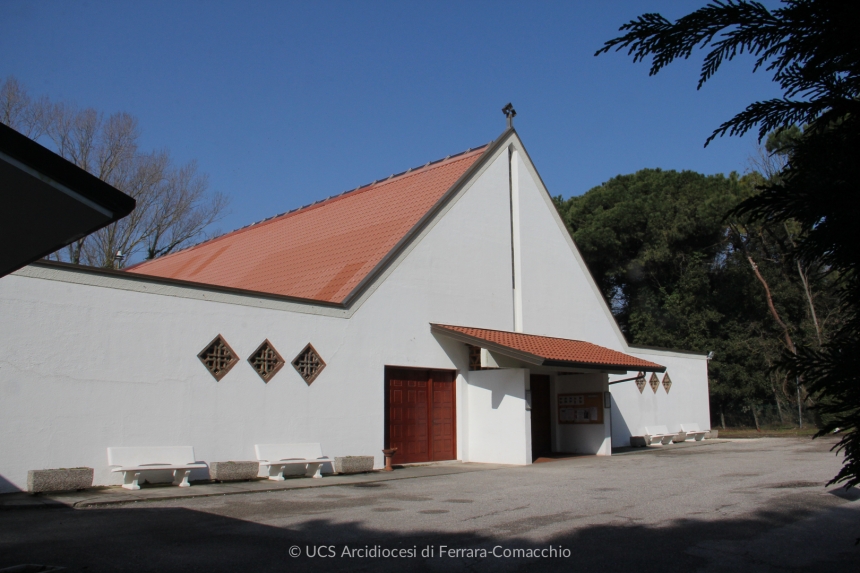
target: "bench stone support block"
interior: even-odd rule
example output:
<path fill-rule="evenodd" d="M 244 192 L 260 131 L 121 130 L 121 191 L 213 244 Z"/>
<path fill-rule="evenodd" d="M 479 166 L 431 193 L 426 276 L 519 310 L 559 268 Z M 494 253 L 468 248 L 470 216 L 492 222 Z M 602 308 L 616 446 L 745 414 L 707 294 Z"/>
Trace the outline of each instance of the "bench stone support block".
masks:
<path fill-rule="evenodd" d="M 139 490 L 140 488 L 139 481 L 141 472 L 128 471 L 123 473 L 123 482 L 122 487 L 126 489 L 133 490 Z"/>
<path fill-rule="evenodd" d="M 283 475 L 284 471 L 284 465 L 269 465 L 268 468 L 268 479 L 275 481 L 284 481 L 285 479 Z"/>
<path fill-rule="evenodd" d="M 174 477 L 173 484 L 179 487 L 190 487 L 189 478 L 190 473 L 191 469 L 179 469 L 174 471 Z"/>
<path fill-rule="evenodd" d="M 213 462 L 209 464 L 209 468 L 210 478 L 217 481 L 227 481 L 250 480 L 257 478 L 259 471 L 259 462 L 255 461 L 239 461 L 237 462 L 230 461 L 226 462 Z"/>
<path fill-rule="evenodd" d="M 305 476 L 313 478 L 321 478 L 321 463 L 308 463 L 306 471 Z"/>
<path fill-rule="evenodd" d="M 75 491 L 92 487 L 94 472 L 93 468 L 82 467 L 80 468 L 68 468 L 33 470 L 28 470 L 27 483 L 27 489 L 29 493 L 37 493 L 53 491 Z"/>
<path fill-rule="evenodd" d="M 374 460 L 374 456 L 347 456 L 345 457 L 335 457 L 334 470 L 339 474 L 350 474 L 368 472 L 373 471 Z"/>

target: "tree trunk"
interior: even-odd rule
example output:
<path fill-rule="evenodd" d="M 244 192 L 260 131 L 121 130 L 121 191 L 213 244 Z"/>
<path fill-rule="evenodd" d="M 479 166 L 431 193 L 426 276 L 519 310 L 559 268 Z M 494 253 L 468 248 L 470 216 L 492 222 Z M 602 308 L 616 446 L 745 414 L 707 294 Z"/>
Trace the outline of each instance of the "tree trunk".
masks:
<path fill-rule="evenodd" d="M 70 257 L 70 262 L 77 265 L 81 264 L 81 258 L 82 248 L 85 238 L 82 238 L 69 245 Z"/>
<path fill-rule="evenodd" d="M 721 427 L 724 431 L 726 429 L 725 420 L 723 409 L 722 405 L 720 407 L 720 411 Z"/>
<path fill-rule="evenodd" d="M 801 387 L 798 376 L 797 378 L 796 376 L 797 396 L 798 416 L 799 424 L 799 428 L 802 429 L 803 427 L 802 410 Z"/>
<path fill-rule="evenodd" d="M 748 259 L 756 276 L 763 286 L 765 291 L 768 307 L 773 317 L 783 330 L 786 345 L 793 355 L 797 356 L 797 350 L 791 338 L 788 326 L 780 318 L 773 301 L 769 287 L 751 256 L 747 256 Z M 803 386 L 799 377 L 796 380 L 798 396 L 798 404 L 799 426 L 801 429 L 803 425 L 801 411 L 801 393 L 805 395 L 812 403 L 812 398 L 808 394 Z"/>
<path fill-rule="evenodd" d="M 784 425 L 785 423 L 783 412 L 781 406 L 781 402 L 775 385 L 771 379 L 771 384 L 774 395 L 775 400 L 781 425 Z"/>
<path fill-rule="evenodd" d="M 752 411 L 753 416 L 757 432 L 761 432 L 761 430 L 759 420 L 757 414 L 757 408 L 755 404 L 751 403 L 750 402 L 750 407 Z"/>
<path fill-rule="evenodd" d="M 803 270 L 799 259 L 796 259 L 796 265 L 802 283 L 809 307 L 811 316 L 815 329 L 819 347 L 822 345 L 821 330 L 818 321 L 807 277 Z M 792 244 L 796 249 L 796 245 L 791 235 L 788 230 L 786 223 L 782 223 L 788 237 Z"/>
<path fill-rule="evenodd" d="M 772 315 L 783 331 L 783 333 L 787 346 L 792 353 L 796 355 L 796 349 L 790 335 L 788 326 L 782 321 L 774 305 L 769 287 L 751 256 L 747 256 L 748 259 L 756 276 L 763 286 L 765 290 L 766 298 L 768 307 Z"/>
<path fill-rule="evenodd" d="M 821 330 L 818 321 L 814 306 L 810 288 L 809 287 L 808 280 L 802 269 L 800 262 L 797 260 L 797 267 L 804 289 L 809 307 L 812 320 L 814 325 L 819 347 L 821 347 L 822 343 Z"/>

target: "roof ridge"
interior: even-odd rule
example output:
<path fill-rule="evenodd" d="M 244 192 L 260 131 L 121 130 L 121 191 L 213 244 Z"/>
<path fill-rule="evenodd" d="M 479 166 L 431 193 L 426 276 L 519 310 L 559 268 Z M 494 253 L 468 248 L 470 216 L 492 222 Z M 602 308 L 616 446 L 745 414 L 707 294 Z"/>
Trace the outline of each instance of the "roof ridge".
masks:
<path fill-rule="evenodd" d="M 126 268 L 125 270 L 130 270 L 156 260 L 163 260 L 173 256 L 222 239 L 259 226 L 268 222 L 305 211 L 319 205 L 340 199 L 347 195 L 364 191 L 378 184 L 385 184 L 406 175 L 411 176 L 425 169 L 438 167 L 444 162 L 451 160 L 458 160 L 471 153 L 486 148 L 493 143 L 492 141 L 486 144 L 470 148 L 464 151 L 449 155 L 443 158 L 431 161 L 395 174 L 391 174 L 387 178 L 374 180 L 374 181 L 313 202 L 266 218 L 243 226 L 199 242 L 159 258 L 146 260 Z"/>

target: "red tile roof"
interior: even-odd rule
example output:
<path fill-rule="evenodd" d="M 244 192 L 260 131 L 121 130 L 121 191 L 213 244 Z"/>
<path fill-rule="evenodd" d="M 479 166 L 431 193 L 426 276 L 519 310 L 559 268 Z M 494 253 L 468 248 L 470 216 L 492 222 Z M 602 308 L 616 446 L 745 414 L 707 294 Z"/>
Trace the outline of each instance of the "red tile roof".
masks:
<path fill-rule="evenodd" d="M 655 363 L 587 342 L 582 341 L 495 330 L 437 324 L 431 324 L 432 331 L 448 335 L 454 334 L 457 339 L 492 350 L 513 351 L 513 354 L 546 366 L 578 366 L 605 367 L 609 369 L 653 371 L 663 372 L 666 368 Z"/>
<path fill-rule="evenodd" d="M 485 146 L 401 174 L 241 229 L 179 252 L 131 267 L 128 272 L 280 295 L 337 303 L 341 303 L 452 187 L 486 150 Z"/>

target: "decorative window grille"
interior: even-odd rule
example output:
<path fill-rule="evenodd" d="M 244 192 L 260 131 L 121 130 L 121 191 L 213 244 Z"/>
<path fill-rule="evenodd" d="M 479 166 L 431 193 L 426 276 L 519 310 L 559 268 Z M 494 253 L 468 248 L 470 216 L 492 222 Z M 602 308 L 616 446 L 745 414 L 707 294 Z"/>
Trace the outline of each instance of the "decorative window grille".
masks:
<path fill-rule="evenodd" d="M 654 393 L 656 393 L 660 383 L 656 373 L 652 372 L 651 376 L 649 380 L 649 383 Z"/>
<path fill-rule="evenodd" d="M 636 385 L 641 394 L 643 392 L 646 385 L 645 372 L 639 372 L 635 380 Z"/>
<path fill-rule="evenodd" d="M 481 359 L 481 348 L 479 347 L 467 344 L 469 360 L 469 370 L 471 371 L 482 370 Z"/>
<path fill-rule="evenodd" d="M 292 364 L 296 370 L 302 377 L 309 386 L 325 367 L 325 363 L 311 344 L 309 343 L 292 362 Z"/>
<path fill-rule="evenodd" d="M 269 341 L 265 340 L 248 359 L 252 367 L 266 384 L 283 366 L 286 362 L 275 349 Z"/>
<path fill-rule="evenodd" d="M 469 367 L 469 371 L 495 370 L 498 367 L 492 367 L 482 366 L 482 362 L 481 358 L 482 352 L 482 348 L 468 344 L 466 344 L 468 351 Z"/>
<path fill-rule="evenodd" d="M 663 379 L 662 384 L 667 394 L 668 394 L 670 389 L 672 385 L 672 381 L 667 372 L 664 376 Z"/>
<path fill-rule="evenodd" d="M 216 381 L 220 381 L 233 367 L 238 362 L 238 358 L 236 354 L 219 333 L 198 355 L 198 357 Z"/>

